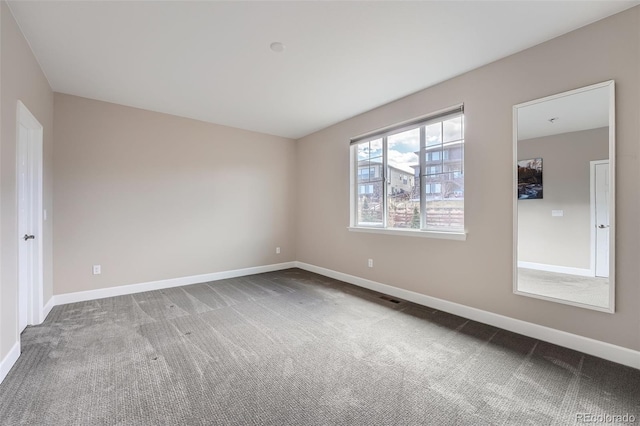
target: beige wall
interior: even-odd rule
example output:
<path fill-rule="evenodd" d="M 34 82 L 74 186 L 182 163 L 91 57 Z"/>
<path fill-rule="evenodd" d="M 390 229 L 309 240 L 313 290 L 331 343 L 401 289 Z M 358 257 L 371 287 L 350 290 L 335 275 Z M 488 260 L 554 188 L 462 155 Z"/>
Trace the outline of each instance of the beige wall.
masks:
<path fill-rule="evenodd" d="M 518 261 L 585 269 L 590 269 L 591 251 L 590 161 L 608 159 L 608 149 L 609 127 L 602 128 L 518 141 L 518 160 L 537 158 L 543 158 L 543 199 L 518 200 Z M 560 217 L 550 215 L 553 210 L 563 210 L 564 215 Z"/>
<path fill-rule="evenodd" d="M 52 158 L 53 136 L 53 93 L 47 81 L 17 25 L 6 3 L 3 0 L 0 4 L 1 14 L 1 38 L 0 53 L 1 57 L 0 84 L 1 112 L 0 168 L 1 192 L 0 227 L 0 238 L 2 242 L 0 252 L 0 361 L 18 340 L 17 309 L 17 246 L 18 242 L 16 180 L 16 115 L 17 101 L 21 100 L 44 128 L 44 208 L 50 212 L 52 208 Z M 44 303 L 48 301 L 52 294 L 52 220 L 44 221 Z"/>
<path fill-rule="evenodd" d="M 55 93 L 55 135 L 54 168 L 55 184 L 54 229 L 55 235 L 54 294 L 60 294 L 265 265 L 295 260 L 295 201 L 295 141 L 108 103 Z M 102 275 L 92 275 L 93 264 L 102 265 Z M 282 254 L 274 253 L 277 246 L 281 247 Z"/>
<path fill-rule="evenodd" d="M 640 6 L 627 11 L 358 116 L 303 138 L 298 143 L 297 159 L 299 164 L 297 251 L 299 261 L 312 264 L 503 315 L 630 348 L 640 351 L 640 275 L 638 258 L 640 235 L 638 221 L 640 216 L 638 183 L 640 123 Z M 513 270 L 512 105 L 610 79 L 616 81 L 617 129 L 617 227 L 617 312 L 613 315 L 516 295 L 511 292 Z M 465 242 L 349 232 L 349 138 L 372 130 L 460 103 L 465 103 L 466 143 L 465 212 L 468 237 Z M 367 258 L 374 258 L 375 268 L 367 268 Z"/>
<path fill-rule="evenodd" d="M 45 224 L 45 302 L 52 295 L 297 260 L 370 279 L 496 313 L 640 350 L 640 265 L 636 260 L 640 247 L 639 208 L 640 72 L 640 6 L 346 121 L 294 142 L 286 139 L 60 94 L 54 95 L 5 3 L 1 2 L 1 41 L 0 240 L 0 360 L 17 340 L 17 249 L 17 241 L 15 146 L 15 104 L 20 98 L 44 126 L 45 209 L 53 213 Z M 609 79 L 616 80 L 617 112 L 617 283 L 617 312 L 613 315 L 512 295 L 512 105 Z M 466 242 L 355 233 L 349 233 L 349 137 L 453 105 L 465 102 L 466 122 L 466 226 L 469 234 Z M 92 276 L 91 265 L 100 263 L 104 269 L 101 276 Z M 52 235 L 55 233 L 55 271 L 52 267 Z M 374 258 L 376 267 L 366 268 L 366 258 Z M 275 246 L 282 247 L 282 255 L 275 255 Z M 52 130 L 54 123 L 56 144 L 54 152 Z"/>

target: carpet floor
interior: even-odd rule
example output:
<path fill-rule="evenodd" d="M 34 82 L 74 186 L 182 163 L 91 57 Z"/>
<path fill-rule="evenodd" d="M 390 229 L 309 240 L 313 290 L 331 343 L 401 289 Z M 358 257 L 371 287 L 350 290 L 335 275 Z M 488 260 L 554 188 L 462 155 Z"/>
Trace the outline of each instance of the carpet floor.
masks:
<path fill-rule="evenodd" d="M 518 289 L 525 292 L 599 307 L 607 308 L 609 305 L 609 278 L 587 277 L 544 271 L 521 268 L 518 268 Z"/>
<path fill-rule="evenodd" d="M 600 416 L 610 424 L 626 424 L 632 417 L 640 423 L 640 371 L 584 354 L 405 301 L 388 300 L 377 293 L 295 268 L 288 270 L 54 307 L 43 325 L 26 328 L 22 336 L 22 354 L 0 387 L 0 424 L 5 425 L 483 425 L 564 425 L 582 423 L 585 415 Z"/>

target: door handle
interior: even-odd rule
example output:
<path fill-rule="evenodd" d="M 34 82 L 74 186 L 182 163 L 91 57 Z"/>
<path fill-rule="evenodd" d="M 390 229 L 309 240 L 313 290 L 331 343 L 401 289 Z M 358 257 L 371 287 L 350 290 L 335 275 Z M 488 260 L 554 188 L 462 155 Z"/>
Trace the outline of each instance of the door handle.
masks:
<path fill-rule="evenodd" d="M 35 239 L 35 235 L 31 235 L 25 234 L 23 238 L 26 241 L 30 239 Z"/>
<path fill-rule="evenodd" d="M 597 227 L 601 229 L 607 228 L 610 226 L 608 225 L 601 224 Z"/>

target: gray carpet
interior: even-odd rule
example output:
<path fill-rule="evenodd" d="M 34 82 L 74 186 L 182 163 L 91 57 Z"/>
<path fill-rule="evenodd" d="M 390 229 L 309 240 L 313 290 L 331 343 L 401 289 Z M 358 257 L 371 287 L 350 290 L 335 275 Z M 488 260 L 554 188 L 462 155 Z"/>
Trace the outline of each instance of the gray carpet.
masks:
<path fill-rule="evenodd" d="M 276 425 L 560 425 L 575 424 L 578 412 L 596 415 L 633 415 L 640 423 L 640 371 L 415 304 L 381 299 L 379 294 L 297 269 L 55 307 L 44 324 L 24 330 L 22 355 L 0 387 L 0 422 L 4 425 Z"/>

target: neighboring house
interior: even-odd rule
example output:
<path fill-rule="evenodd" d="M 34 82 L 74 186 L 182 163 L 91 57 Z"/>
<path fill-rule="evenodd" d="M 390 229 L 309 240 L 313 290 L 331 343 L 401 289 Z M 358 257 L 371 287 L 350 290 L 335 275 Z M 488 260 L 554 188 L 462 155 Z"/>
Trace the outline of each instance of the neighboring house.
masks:
<path fill-rule="evenodd" d="M 401 195 L 406 194 L 408 195 L 412 193 L 415 187 L 415 177 L 413 169 L 409 167 L 394 164 L 389 166 L 387 174 L 388 194 L 393 195 Z"/>
<path fill-rule="evenodd" d="M 436 145 L 426 148 L 426 157 L 425 171 L 426 181 L 424 186 L 427 199 L 440 199 L 459 198 L 463 197 L 464 189 L 464 175 L 463 152 L 464 146 L 462 141 L 458 141 L 442 145 Z M 419 165 L 413 166 L 415 179 L 419 179 Z M 413 196 L 415 198 L 420 198 L 415 189 Z M 419 151 L 415 153 L 419 156 Z"/>
<path fill-rule="evenodd" d="M 358 193 L 362 196 L 371 196 L 375 194 L 378 196 L 380 195 L 380 186 L 378 183 L 382 178 L 382 163 L 373 163 L 363 160 L 358 162 L 357 180 L 358 182 Z"/>
<path fill-rule="evenodd" d="M 382 172 L 382 164 L 363 160 L 358 163 L 357 179 L 359 184 L 358 190 L 358 194 L 371 196 L 372 195 L 378 196 L 381 189 L 380 181 L 383 177 Z M 393 195 L 411 194 L 415 186 L 415 178 L 413 170 L 407 167 L 406 168 L 399 165 L 390 165 L 387 169 L 386 178 L 388 194 Z"/>

